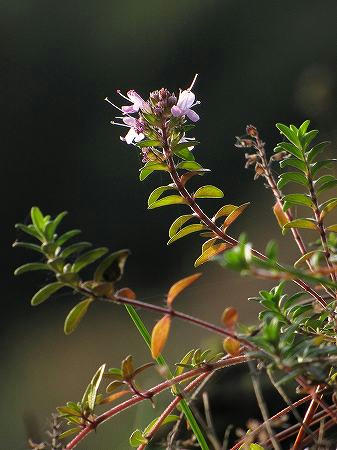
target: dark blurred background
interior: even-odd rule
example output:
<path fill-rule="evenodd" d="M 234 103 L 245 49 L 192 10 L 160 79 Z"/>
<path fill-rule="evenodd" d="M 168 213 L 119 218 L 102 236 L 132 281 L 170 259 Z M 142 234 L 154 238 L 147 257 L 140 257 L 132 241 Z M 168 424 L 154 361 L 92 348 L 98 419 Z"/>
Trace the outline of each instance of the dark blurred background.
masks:
<path fill-rule="evenodd" d="M 146 211 L 146 196 L 166 178 L 158 173 L 142 183 L 138 182 L 139 157 L 136 151 L 119 140 L 124 131 L 108 124 L 116 113 L 103 99 L 108 96 L 119 104 L 124 103 L 116 94 L 116 89 L 135 89 L 145 97 L 150 91 L 164 86 L 176 91 L 189 85 L 195 73 L 200 74 L 194 91 L 202 102 L 197 110 L 201 117 L 194 134 L 201 143 L 196 150 L 198 160 L 215 171 L 206 179 L 224 190 L 226 203 L 253 203 L 233 228 L 234 235 L 245 229 L 257 247 L 262 248 L 269 238 L 282 239 L 271 213 L 272 198 L 261 182 L 253 182 L 253 171 L 244 171 L 244 153 L 233 148 L 234 136 L 243 134 L 246 123 L 256 124 L 271 150 L 279 138 L 274 122 L 299 124 L 308 117 L 321 132 L 321 137 L 336 141 L 336 50 L 336 1 L 287 0 L 283 2 L 231 0 L 140 1 L 76 0 L 69 1 L 9 0 L 0 2 L 0 15 L 2 51 L 0 76 L 2 164 L 1 178 L 2 206 L 1 230 L 2 318 L 1 449 L 25 450 L 28 435 L 37 441 L 43 439 L 48 415 L 67 400 L 78 400 L 96 368 L 105 361 L 109 367 L 118 366 L 122 358 L 132 352 L 138 364 L 150 361 L 149 355 L 123 308 L 102 304 L 95 305 L 76 332 L 67 338 L 63 333 L 63 319 L 76 300 L 68 296 L 58 296 L 37 308 L 30 307 L 30 297 L 45 281 L 42 275 L 25 275 L 15 280 L 13 273 L 15 267 L 36 257 L 27 251 L 11 248 L 12 241 L 22 236 L 13 229 L 16 222 L 26 222 L 31 205 L 39 205 L 43 212 L 54 215 L 63 210 L 70 211 L 62 226 L 83 229 L 83 239 L 115 250 L 126 247 L 132 250 L 123 283 L 134 289 L 140 298 L 161 303 L 171 283 L 194 272 L 193 262 L 200 252 L 199 238 L 193 236 L 166 247 L 168 226 L 183 208 L 175 207 Z M 203 267 L 204 277 L 178 300 L 180 308 L 217 323 L 224 307 L 235 304 L 243 321 L 254 322 L 257 309 L 246 298 L 256 294 L 259 284 L 210 264 Z M 237 379 L 230 370 L 226 379 L 218 375 L 211 389 L 211 406 L 217 415 L 217 426 L 222 432 L 230 420 L 242 426 L 248 418 L 260 414 L 249 406 L 253 401 L 249 378 Z M 106 424 L 81 446 L 84 450 L 128 449 L 127 439 L 132 428 L 145 426 L 154 416 L 151 406 L 145 403 Z M 220 348 L 221 342 L 207 333 L 177 322 L 165 354 L 172 363 L 194 346 Z M 283 260 L 290 260 L 297 252 L 287 237 L 282 253 Z M 224 203 L 210 199 L 204 205 L 213 211 Z M 156 315 L 141 313 L 150 327 L 155 323 Z M 159 379 L 153 373 L 143 384 L 147 386 Z M 162 395 L 158 403 L 161 408 L 169 396 Z"/>

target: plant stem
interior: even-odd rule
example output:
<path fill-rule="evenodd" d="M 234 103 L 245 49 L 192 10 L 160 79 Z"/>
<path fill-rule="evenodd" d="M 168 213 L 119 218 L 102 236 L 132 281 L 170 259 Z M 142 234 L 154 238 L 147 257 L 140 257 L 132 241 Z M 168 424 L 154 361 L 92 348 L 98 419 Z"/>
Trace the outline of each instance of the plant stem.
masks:
<path fill-rule="evenodd" d="M 168 140 L 166 127 L 165 123 L 162 123 L 162 128 L 163 150 L 166 160 L 171 178 L 180 194 L 186 201 L 192 210 L 203 224 L 207 226 L 220 239 L 229 244 L 235 246 L 239 243 L 238 240 L 223 232 L 203 211 L 196 202 L 194 198 L 187 190 L 181 181 L 174 162 Z M 323 298 L 306 283 L 298 279 L 291 280 L 298 285 L 321 304 L 322 307 L 326 308 L 327 304 Z M 257 257 L 267 261 L 268 258 L 264 254 L 252 248 L 252 253 Z"/>
<path fill-rule="evenodd" d="M 208 450 L 208 446 L 206 441 L 198 424 L 192 412 L 187 403 L 183 398 L 179 400 L 179 397 L 177 403 L 180 403 L 180 406 L 185 416 L 187 421 L 190 425 L 192 430 L 196 437 L 199 443 L 202 450 Z M 149 349 L 151 349 L 151 337 L 145 325 L 133 306 L 125 304 L 125 306 L 130 316 L 144 340 Z M 160 354 L 156 359 L 157 365 L 164 367 L 168 372 L 168 378 L 172 380 L 173 375 L 168 366 L 163 356 Z"/>
<path fill-rule="evenodd" d="M 215 363 L 204 365 L 167 380 L 144 392 L 140 395 L 135 395 L 129 399 L 120 404 L 119 404 L 97 417 L 88 424 L 67 444 L 66 448 L 67 450 L 75 448 L 86 436 L 97 428 L 97 426 L 108 420 L 112 417 L 134 405 L 143 401 L 147 398 L 151 398 L 178 383 L 202 374 L 208 374 L 216 370 L 233 365 L 247 362 L 248 358 L 245 356 L 236 356 L 238 357 L 225 358 Z"/>

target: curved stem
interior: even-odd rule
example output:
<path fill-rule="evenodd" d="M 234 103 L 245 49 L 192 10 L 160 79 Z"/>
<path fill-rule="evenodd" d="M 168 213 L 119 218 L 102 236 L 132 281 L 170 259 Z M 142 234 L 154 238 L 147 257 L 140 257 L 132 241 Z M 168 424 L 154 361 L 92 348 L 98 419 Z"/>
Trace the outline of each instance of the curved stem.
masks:
<path fill-rule="evenodd" d="M 175 377 L 169 380 L 167 380 L 148 390 L 142 393 L 142 396 L 136 395 L 122 403 L 112 408 L 94 419 L 91 423 L 86 425 L 66 446 L 67 450 L 75 448 L 86 436 L 97 428 L 97 426 L 121 412 L 138 403 L 144 401 L 144 394 L 147 398 L 156 396 L 156 395 L 178 383 L 193 377 L 203 374 L 208 374 L 216 370 L 233 365 L 247 362 L 249 358 L 245 356 L 236 356 L 238 357 L 227 358 L 212 364 L 208 364 L 189 371 Z"/>

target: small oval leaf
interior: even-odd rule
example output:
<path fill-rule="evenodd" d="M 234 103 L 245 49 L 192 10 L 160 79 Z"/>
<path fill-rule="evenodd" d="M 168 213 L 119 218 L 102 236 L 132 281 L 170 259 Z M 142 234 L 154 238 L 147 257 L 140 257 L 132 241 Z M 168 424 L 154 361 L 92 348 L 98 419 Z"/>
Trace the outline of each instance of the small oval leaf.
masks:
<path fill-rule="evenodd" d="M 94 262 L 108 252 L 108 250 L 105 246 L 100 248 L 94 249 L 85 253 L 81 255 L 77 258 L 72 266 L 72 272 L 76 272 L 77 273 L 83 269 L 85 267 L 90 264 Z"/>
<path fill-rule="evenodd" d="M 206 185 L 197 189 L 197 190 L 194 195 L 194 198 L 222 198 L 224 195 L 222 191 L 218 188 L 214 186 L 210 185 Z"/>
<path fill-rule="evenodd" d="M 170 238 L 174 236 L 187 221 L 194 217 L 193 214 L 186 214 L 188 215 L 183 215 L 177 218 L 172 224 L 169 230 L 169 236 Z"/>
<path fill-rule="evenodd" d="M 41 303 L 46 300 L 53 294 L 63 287 L 65 283 L 59 282 L 55 282 L 50 284 L 49 284 L 40 289 L 33 297 L 31 301 L 31 305 L 35 306 Z"/>
<path fill-rule="evenodd" d="M 148 209 L 153 209 L 159 207 L 175 204 L 186 204 L 187 202 L 184 198 L 178 195 L 171 195 L 166 197 L 165 197 L 154 202 L 150 205 L 149 204 Z"/>
<path fill-rule="evenodd" d="M 173 242 L 191 233 L 207 229 L 207 227 L 201 224 L 192 224 L 194 225 L 189 225 L 181 229 L 173 236 L 170 239 L 167 243 L 167 245 L 169 245 Z"/>
<path fill-rule="evenodd" d="M 156 359 L 161 354 L 163 349 L 165 345 L 169 334 L 171 322 L 171 318 L 169 314 L 164 315 L 154 327 L 152 331 L 151 342 L 151 353 L 153 358 Z"/>
<path fill-rule="evenodd" d="M 288 222 L 284 225 L 284 228 L 296 228 L 309 229 L 316 230 L 318 229 L 316 223 L 313 219 L 309 219 L 301 218 L 300 219 L 296 219 Z"/>
<path fill-rule="evenodd" d="M 244 211 L 249 205 L 250 204 L 249 202 L 239 206 L 229 214 L 224 222 L 224 229 L 227 229 Z"/>
<path fill-rule="evenodd" d="M 82 319 L 86 313 L 90 304 L 93 300 L 92 298 L 88 298 L 75 305 L 68 314 L 65 320 L 64 327 L 64 333 L 67 335 L 71 334 L 77 327 Z"/>
<path fill-rule="evenodd" d="M 46 270 L 52 270 L 49 265 L 42 263 L 27 263 L 19 267 L 15 270 L 14 275 L 19 275 L 29 271 Z"/>

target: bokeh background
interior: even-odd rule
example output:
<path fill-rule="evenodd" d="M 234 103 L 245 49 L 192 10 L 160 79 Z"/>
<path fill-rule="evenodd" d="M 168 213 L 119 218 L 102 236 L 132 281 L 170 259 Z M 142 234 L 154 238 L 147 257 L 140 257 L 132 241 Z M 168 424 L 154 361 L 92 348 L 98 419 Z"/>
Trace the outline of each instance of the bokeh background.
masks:
<path fill-rule="evenodd" d="M 37 308 L 30 307 L 29 298 L 46 280 L 40 275 L 13 276 L 13 268 L 35 257 L 25 250 L 11 248 L 12 241 L 21 237 L 14 229 L 14 223 L 27 221 L 32 204 L 53 215 L 63 210 L 70 211 L 63 227 L 82 228 L 84 239 L 113 249 L 128 248 L 132 250 L 123 282 L 135 290 L 140 298 L 161 303 L 170 284 L 194 271 L 193 262 L 199 254 L 200 242 L 196 236 L 183 239 L 171 247 L 166 246 L 168 226 L 183 208 L 171 207 L 153 211 L 146 211 L 147 194 L 165 179 L 160 173 L 142 183 L 138 182 L 139 154 L 118 139 L 123 130 L 108 124 L 116 112 L 103 100 L 107 96 L 120 104 L 116 89 L 135 89 L 143 95 L 163 86 L 176 91 L 189 85 L 195 73 L 200 74 L 195 90 L 202 103 L 198 108 L 201 119 L 194 134 L 201 143 L 196 150 L 198 160 L 214 171 L 207 179 L 224 190 L 226 203 L 252 202 L 251 206 L 233 228 L 233 235 L 246 230 L 257 247 L 262 248 L 269 238 L 282 239 L 271 213 L 272 198 L 261 182 L 253 182 L 253 172 L 244 170 L 244 154 L 233 147 L 234 136 L 243 134 L 246 123 L 256 124 L 271 150 L 280 138 L 273 124 L 277 121 L 299 123 L 309 117 L 324 137 L 336 142 L 336 1 L 286 0 L 281 2 L 236 0 L 92 1 L 1 0 L 0 19 L 2 39 L 0 80 L 1 116 L 1 285 L 1 348 L 1 449 L 17 450 L 26 449 L 28 435 L 36 441 L 43 440 L 48 415 L 67 400 L 77 400 L 97 367 L 105 361 L 109 367 L 118 366 L 122 358 L 132 352 L 137 363 L 150 361 L 149 355 L 123 308 L 104 304 L 95 305 L 76 332 L 67 338 L 63 333 L 63 319 L 76 300 L 70 296 L 58 296 Z M 242 321 L 254 322 L 257 309 L 246 300 L 258 290 L 256 282 L 224 271 L 213 263 L 203 267 L 204 277 L 176 303 L 181 309 L 218 323 L 223 307 L 236 305 Z M 230 421 L 243 426 L 247 418 L 260 415 L 253 407 L 249 378 L 228 371 L 227 377 L 217 375 L 210 388 L 211 406 L 221 433 Z M 125 450 L 131 429 L 145 425 L 155 416 L 151 406 L 145 403 L 105 425 L 81 446 L 85 450 Z M 165 354 L 172 363 L 194 346 L 220 348 L 221 342 L 207 333 L 176 322 Z M 291 260 L 296 252 L 287 237 L 282 252 L 283 260 Z M 156 315 L 141 313 L 148 325 L 154 326 Z M 160 378 L 152 372 L 144 382 L 146 387 Z M 210 199 L 204 207 L 214 210 L 222 203 Z M 164 394 L 158 402 L 161 407 L 167 398 Z"/>

